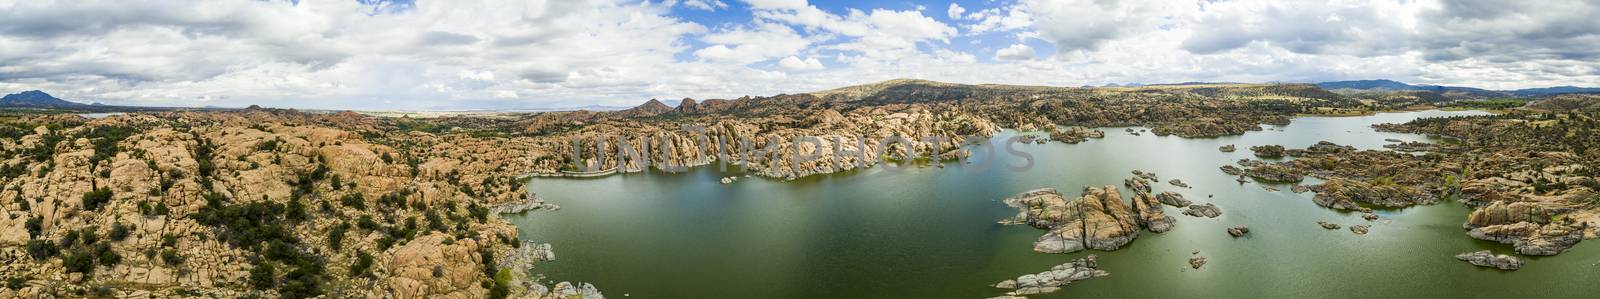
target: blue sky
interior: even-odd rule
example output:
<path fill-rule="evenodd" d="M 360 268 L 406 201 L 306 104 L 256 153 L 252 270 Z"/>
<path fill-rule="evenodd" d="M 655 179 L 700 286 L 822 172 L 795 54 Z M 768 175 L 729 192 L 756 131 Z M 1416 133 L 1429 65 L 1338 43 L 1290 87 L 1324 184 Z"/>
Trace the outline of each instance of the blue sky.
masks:
<path fill-rule="evenodd" d="M 854 10 L 861 11 L 884 10 L 907 11 L 919 11 L 925 16 L 941 22 L 956 24 L 965 21 L 949 17 L 949 8 L 953 3 L 967 12 L 1002 8 L 1011 1 L 964 0 L 962 1 L 809 1 L 810 5 L 828 13 L 844 15 Z M 969 53 L 992 52 L 1016 42 L 1024 43 L 1034 48 L 1036 52 L 1050 53 L 1055 50 L 1051 43 L 1037 38 L 1018 39 L 1016 35 L 1021 29 L 960 35 L 936 43 L 942 48 Z M 712 28 L 741 26 L 756 20 L 750 5 L 739 1 L 721 1 L 727 6 L 710 10 L 683 5 L 677 6 L 672 10 L 671 15 Z M 824 55 L 820 60 L 826 65 L 831 66 L 839 64 Z M 690 39 L 689 43 L 698 47 L 711 46 L 700 41 Z M 693 58 L 692 53 L 681 53 L 678 58 L 688 60 Z M 788 25 L 795 30 L 805 32 L 804 26 Z M 992 61 L 993 57 L 981 56 L 976 58 L 981 61 Z"/>
<path fill-rule="evenodd" d="M 1118 1 L 1110 0 L 819 1 L 791 0 L 460 0 L 454 1 L 300 0 L 224 1 L 0 0 L 0 73 L 0 91 L 44 90 L 65 99 L 135 105 L 192 106 L 264 106 L 334 109 L 420 110 L 573 107 L 592 105 L 629 106 L 654 98 L 730 98 L 806 92 L 899 78 L 954 82 L 1069 86 L 1169 82 L 1306 82 L 1384 78 L 1416 83 L 1507 89 L 1563 85 L 1600 86 L 1600 21 L 1600 4 L 1592 1 L 1386 0 L 1295 1 L 1239 0 Z"/>

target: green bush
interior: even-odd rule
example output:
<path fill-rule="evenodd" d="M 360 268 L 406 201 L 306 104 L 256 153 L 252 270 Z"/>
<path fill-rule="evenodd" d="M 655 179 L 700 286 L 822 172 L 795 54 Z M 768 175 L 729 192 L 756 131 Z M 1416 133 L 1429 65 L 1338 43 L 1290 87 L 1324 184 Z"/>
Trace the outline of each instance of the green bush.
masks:
<path fill-rule="evenodd" d="M 172 234 L 163 234 L 161 244 L 162 247 L 169 247 L 167 248 L 175 247 L 177 243 L 177 236 Z"/>
<path fill-rule="evenodd" d="M 95 265 L 94 256 L 87 250 L 72 250 L 62 257 L 63 266 L 68 273 L 81 273 L 87 275 L 91 275 Z"/>
<path fill-rule="evenodd" d="M 114 223 L 112 227 L 107 236 L 110 240 L 115 241 L 121 241 L 125 240 L 129 233 L 130 229 L 129 225 L 125 225 L 119 222 L 118 223 Z"/>
<path fill-rule="evenodd" d="M 169 248 L 170 249 L 163 249 L 160 254 L 161 258 L 167 265 L 171 266 L 175 266 L 183 264 L 185 258 L 177 253 L 177 251 Z"/>
<path fill-rule="evenodd" d="M 42 232 L 42 218 L 40 217 L 36 216 L 28 218 L 25 223 L 25 227 L 29 234 L 30 238 L 37 238 Z"/>
<path fill-rule="evenodd" d="M 369 215 L 363 215 L 358 218 L 357 223 L 357 227 L 361 228 L 361 229 L 370 231 L 379 229 L 379 224 L 374 221 Z"/>
<path fill-rule="evenodd" d="M 372 277 L 372 275 L 369 271 L 374 262 L 373 257 L 369 254 L 365 252 L 359 252 L 356 262 L 350 267 L 350 275 L 353 277 Z"/>
<path fill-rule="evenodd" d="M 274 138 L 273 140 L 269 140 L 259 143 L 257 147 L 257 151 L 274 151 L 277 149 L 280 142 Z"/>
<path fill-rule="evenodd" d="M 285 219 L 297 222 L 306 220 L 308 215 L 307 214 L 305 205 L 297 198 L 292 198 L 286 206 Z"/>
<path fill-rule="evenodd" d="M 26 282 L 30 280 L 26 277 L 20 276 L 14 276 L 6 278 L 5 283 L 5 287 L 14 290 L 20 290 L 25 286 Z"/>
<path fill-rule="evenodd" d="M 253 267 L 249 272 L 249 282 L 250 286 L 258 290 L 265 290 L 270 289 L 276 286 L 275 274 L 275 270 L 272 264 L 269 262 L 262 261 Z"/>
<path fill-rule="evenodd" d="M 97 260 L 100 265 L 110 267 L 119 264 L 122 260 L 121 255 L 112 250 L 110 244 L 106 243 L 100 243 L 95 246 L 94 250 Z"/>
<path fill-rule="evenodd" d="M 366 210 L 365 201 L 363 197 L 358 193 L 352 193 L 341 197 L 340 202 L 343 206 L 353 208 L 357 210 Z"/>
<path fill-rule="evenodd" d="M 83 228 L 78 234 L 82 244 L 87 245 L 92 245 L 97 243 L 99 239 L 97 233 L 96 234 L 97 227 L 91 227 Z"/>
<path fill-rule="evenodd" d="M 82 200 L 83 209 L 91 211 L 97 211 L 103 205 L 111 200 L 112 196 L 112 190 L 106 187 L 102 187 L 94 190 L 83 195 Z"/>
<path fill-rule="evenodd" d="M 340 224 L 329 231 L 327 238 L 328 245 L 333 251 L 337 251 L 341 250 L 344 237 L 349 227 L 349 224 Z"/>
<path fill-rule="evenodd" d="M 488 297 L 495 299 L 501 299 L 508 298 L 511 290 L 509 289 L 511 277 L 510 269 L 500 269 L 494 276 L 494 283 L 489 292 Z"/>
<path fill-rule="evenodd" d="M 44 260 L 55 256 L 60 252 L 56 244 L 52 242 L 43 240 L 29 240 L 26 245 L 26 250 L 30 257 L 34 258 L 36 260 Z"/>
<path fill-rule="evenodd" d="M 22 198 L 20 194 L 18 194 L 13 197 L 13 202 L 19 205 L 19 211 L 27 211 L 31 210 L 30 203 L 26 200 Z"/>

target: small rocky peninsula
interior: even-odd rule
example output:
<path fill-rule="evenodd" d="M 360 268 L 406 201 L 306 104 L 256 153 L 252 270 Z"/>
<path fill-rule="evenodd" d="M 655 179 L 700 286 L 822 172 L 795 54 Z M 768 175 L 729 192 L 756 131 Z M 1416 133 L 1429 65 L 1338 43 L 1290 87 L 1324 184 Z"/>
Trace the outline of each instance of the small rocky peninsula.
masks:
<path fill-rule="evenodd" d="M 1013 279 L 1002 281 L 992 286 L 1003 289 L 1013 289 L 1005 295 L 1015 297 L 1050 293 L 1060 290 L 1062 286 L 1069 284 L 1075 281 L 1110 275 L 1105 271 L 1098 269 L 1095 255 L 1088 256 L 1052 267 L 1048 270 L 1034 274 L 1026 274 Z"/>

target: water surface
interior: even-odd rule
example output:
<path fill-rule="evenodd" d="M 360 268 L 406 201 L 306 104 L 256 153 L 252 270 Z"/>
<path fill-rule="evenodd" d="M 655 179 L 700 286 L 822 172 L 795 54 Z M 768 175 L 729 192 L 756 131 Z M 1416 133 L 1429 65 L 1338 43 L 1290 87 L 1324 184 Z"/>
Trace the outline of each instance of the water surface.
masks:
<path fill-rule="evenodd" d="M 1375 132 L 1368 125 L 1432 116 L 1477 114 L 1481 112 L 1423 111 L 1358 117 L 1296 118 L 1292 124 L 1237 136 L 1209 139 L 1127 135 L 1121 128 L 1104 128 L 1108 137 L 1074 145 L 1056 143 L 1017 146 L 1034 157 L 1034 167 L 1022 172 L 954 163 L 945 168 L 885 167 L 787 182 L 750 178 L 723 186 L 717 179 L 734 174 L 703 166 L 681 174 L 628 174 L 596 179 L 534 179 L 529 190 L 563 207 L 560 211 L 505 215 L 520 228 L 524 240 L 553 243 L 559 260 L 537 266 L 550 279 L 593 282 L 610 297 L 673 298 L 984 298 L 1004 293 L 987 285 L 1091 254 L 1099 255 L 1100 266 L 1112 276 L 1078 282 L 1040 298 L 1097 296 L 1120 297 L 1464 297 L 1591 297 L 1600 287 L 1600 246 L 1584 243 L 1556 257 L 1530 258 L 1522 271 L 1508 272 L 1479 268 L 1453 259 L 1454 254 L 1485 249 L 1511 254 L 1511 246 L 1470 239 L 1460 226 L 1468 209 L 1455 202 L 1377 212 L 1392 223 L 1366 222 L 1357 214 L 1326 210 L 1310 202 L 1311 193 L 1293 194 L 1285 184 L 1272 193 L 1255 183 L 1241 185 L 1216 168 L 1251 156 L 1247 147 L 1269 143 L 1300 149 L 1322 140 L 1376 150 L 1388 139 L 1435 142 L 1426 136 Z M 1001 226 L 996 221 L 1016 214 L 998 200 L 1026 190 L 1050 186 L 1072 195 L 1088 185 L 1118 185 L 1125 198 L 1132 195 L 1119 185 L 1134 169 L 1155 172 L 1162 178 L 1155 191 L 1179 191 L 1193 201 L 1217 203 L 1225 213 L 1214 219 L 1188 217 L 1167 206 L 1166 213 L 1179 219 L 1175 228 L 1165 234 L 1142 233 L 1136 241 L 1118 251 L 1047 254 L 1031 252 L 1032 241 L 1044 232 L 1025 226 Z M 1346 230 L 1324 230 L 1315 223 L 1320 218 L 1346 226 L 1371 223 L 1371 234 L 1355 235 Z M 1209 262 L 1200 270 L 1187 269 L 1187 258 L 1197 249 Z M 1025 160 L 1001 150 L 995 157 L 1000 165 L 1024 165 Z M 1247 224 L 1253 232 L 1242 238 L 1230 238 L 1224 229 Z M 1163 182 L 1177 177 L 1194 188 L 1177 188 Z M 1235 143 L 1240 150 L 1222 154 L 1216 147 Z M 996 137 L 1002 140 L 1018 133 L 1007 131 Z"/>

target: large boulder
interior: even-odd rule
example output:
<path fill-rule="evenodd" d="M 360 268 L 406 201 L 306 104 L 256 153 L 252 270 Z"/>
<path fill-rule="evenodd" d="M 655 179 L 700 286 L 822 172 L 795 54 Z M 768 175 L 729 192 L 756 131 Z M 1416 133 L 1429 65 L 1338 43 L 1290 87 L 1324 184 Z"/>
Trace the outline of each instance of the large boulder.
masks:
<path fill-rule="evenodd" d="M 1139 192 L 1134 194 L 1132 201 L 1132 206 L 1137 215 L 1137 223 L 1145 229 L 1155 233 L 1162 233 L 1171 229 L 1175 224 L 1175 218 L 1164 214 L 1161 204 L 1155 196 L 1145 192 Z"/>
<path fill-rule="evenodd" d="M 1010 279 L 991 285 L 997 288 L 1012 289 L 1007 295 L 1012 296 L 1032 295 L 1053 292 L 1059 290 L 1063 286 L 1076 281 L 1110 275 L 1105 271 L 1098 269 L 1095 255 L 1090 255 L 1085 257 L 1054 266 L 1048 270 L 1033 274 L 1025 274 L 1014 279 Z"/>
<path fill-rule="evenodd" d="M 1250 231 L 1248 226 L 1241 225 L 1239 226 L 1233 227 L 1226 229 L 1226 232 L 1233 237 L 1237 238 L 1249 233 Z"/>
<path fill-rule="evenodd" d="M 387 278 L 385 294 L 399 298 L 474 298 L 482 293 L 478 286 L 479 278 L 484 274 L 481 269 L 476 241 L 470 239 L 446 243 L 448 239 L 454 239 L 450 235 L 436 232 L 420 237 L 396 248 L 388 262 L 388 268 L 393 274 Z"/>
<path fill-rule="evenodd" d="M 1260 146 L 1254 146 L 1250 148 L 1254 153 L 1255 156 L 1263 158 L 1282 158 L 1285 154 L 1285 148 L 1280 145 L 1264 145 Z"/>
<path fill-rule="evenodd" d="M 1055 253 L 1073 252 L 1084 249 L 1115 250 L 1137 238 L 1138 228 L 1137 221 L 1131 209 L 1123 203 L 1115 186 L 1086 187 L 1081 197 L 1067 200 L 1054 189 L 1038 189 L 1022 193 L 1004 200 L 1007 205 L 1019 209 L 1019 214 L 1010 223 L 1024 223 L 1037 228 L 1050 230 L 1035 243 L 1035 250 L 1040 252 Z"/>
<path fill-rule="evenodd" d="M 1050 136 L 1051 139 L 1065 143 L 1074 144 L 1085 141 L 1090 138 L 1104 138 L 1104 132 L 1099 130 L 1094 130 L 1079 126 L 1071 126 L 1073 127 L 1059 128 L 1051 131 Z"/>
<path fill-rule="evenodd" d="M 1199 217 L 1214 218 L 1220 216 L 1222 213 L 1220 209 L 1215 205 L 1211 203 L 1207 203 L 1205 204 L 1194 204 L 1189 206 L 1182 211 L 1183 214 L 1195 217 Z"/>
<path fill-rule="evenodd" d="M 1455 256 L 1458 260 L 1461 260 L 1477 266 L 1494 268 L 1502 270 L 1518 270 L 1524 264 L 1521 260 L 1513 256 L 1503 255 L 1493 255 L 1488 249 L 1474 252 L 1459 254 Z"/>
<path fill-rule="evenodd" d="M 1525 222 L 1531 222 L 1537 224 L 1549 223 L 1552 214 L 1540 204 L 1532 202 L 1515 202 L 1509 203 L 1502 201 L 1496 201 L 1485 207 L 1473 211 L 1469 214 L 1465 226 L 1469 229 L 1477 227 Z"/>
<path fill-rule="evenodd" d="M 1132 242 L 1138 235 L 1137 225 L 1129 207 L 1123 203 L 1116 187 L 1108 185 L 1100 188 L 1086 187 L 1081 198 L 1084 203 L 1084 209 L 1083 216 L 1086 247 L 1101 250 L 1115 250 L 1128 243 Z"/>
<path fill-rule="evenodd" d="M 1492 225 L 1469 229 L 1468 235 L 1474 238 L 1498 242 L 1513 245 L 1519 254 L 1530 255 L 1554 255 L 1558 254 L 1582 241 L 1587 225 L 1580 222 L 1569 221 L 1555 222 L 1542 225 L 1530 222 L 1520 222 L 1512 224 Z"/>
<path fill-rule="evenodd" d="M 1192 204 L 1189 200 L 1185 199 L 1183 195 L 1175 192 L 1168 191 L 1155 195 L 1156 198 L 1160 203 L 1180 208 L 1186 207 Z"/>
<path fill-rule="evenodd" d="M 1374 184 L 1362 181 L 1339 178 L 1329 179 L 1326 183 L 1310 188 L 1317 193 L 1313 198 L 1314 203 L 1320 206 L 1338 210 L 1350 210 L 1369 211 L 1367 209 L 1357 204 L 1362 203 L 1388 207 L 1405 207 L 1422 204 L 1423 205 L 1437 203 L 1440 199 L 1435 195 L 1415 187 L 1396 184 Z"/>

